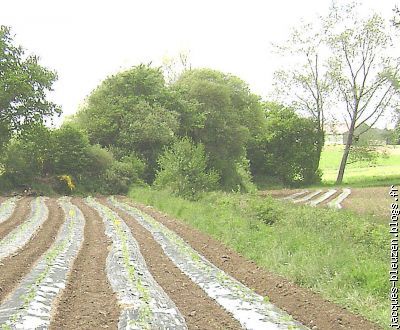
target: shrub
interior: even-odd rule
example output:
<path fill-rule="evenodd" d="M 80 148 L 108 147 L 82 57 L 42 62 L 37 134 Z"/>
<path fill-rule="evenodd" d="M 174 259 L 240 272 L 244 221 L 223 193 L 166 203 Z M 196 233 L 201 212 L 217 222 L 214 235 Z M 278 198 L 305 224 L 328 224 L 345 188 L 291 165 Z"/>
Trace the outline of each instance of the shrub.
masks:
<path fill-rule="evenodd" d="M 261 204 L 258 198 L 253 198 L 249 204 L 248 207 L 249 214 L 252 214 L 254 218 L 263 223 L 267 225 L 273 225 L 281 219 L 282 215 L 282 211 L 279 209 L 278 204 L 273 202 L 272 198 L 266 198 Z"/>
<path fill-rule="evenodd" d="M 52 166 L 52 161 L 51 157 L 52 151 L 52 146 L 51 131 L 40 123 L 27 128 L 19 135 L 13 138 L 7 147 L 2 157 L 2 160 L 4 168 L 4 175 L 8 176 L 8 181 L 13 183 L 14 186 L 29 185 L 39 176 L 46 175 Z"/>
<path fill-rule="evenodd" d="M 320 182 L 321 174 L 318 169 L 320 154 L 320 135 L 313 120 L 299 117 L 292 109 L 280 107 L 267 109 L 267 120 L 265 142 L 265 171 L 268 175 L 277 177 L 285 184 L 295 186 Z"/>
<path fill-rule="evenodd" d="M 88 174 L 93 176 L 97 176 L 104 172 L 108 168 L 110 167 L 114 160 L 113 154 L 109 151 L 103 148 L 99 144 L 95 145 L 91 145 L 87 147 L 86 154 L 90 166 L 88 170 Z"/>
<path fill-rule="evenodd" d="M 145 167 L 144 163 L 140 159 L 133 155 L 125 157 L 120 161 L 114 161 L 110 167 L 106 170 L 103 177 L 105 186 L 107 193 L 116 194 L 125 194 L 129 191 L 129 186 L 133 184 L 143 184 L 142 179 Z"/>
<path fill-rule="evenodd" d="M 54 170 L 55 174 L 64 175 L 62 174 L 68 173 L 76 178 L 81 177 L 90 164 L 87 155 L 87 150 L 89 146 L 89 141 L 87 135 L 82 131 L 70 125 L 65 125 L 53 133 L 54 137 Z"/>
<path fill-rule="evenodd" d="M 159 187 L 166 188 L 174 194 L 181 196 L 188 199 L 196 199 L 203 192 L 212 190 L 216 188 L 219 178 L 218 174 L 212 170 L 207 170 L 207 158 L 202 144 L 195 145 L 189 138 L 184 138 L 174 144 L 162 154 L 158 161 L 160 168 L 156 176 L 155 185 Z"/>
<path fill-rule="evenodd" d="M 58 178 L 58 182 L 56 185 L 56 191 L 65 195 L 69 195 L 76 187 L 71 176 L 69 175 L 64 175 L 66 174 L 56 177 Z"/>

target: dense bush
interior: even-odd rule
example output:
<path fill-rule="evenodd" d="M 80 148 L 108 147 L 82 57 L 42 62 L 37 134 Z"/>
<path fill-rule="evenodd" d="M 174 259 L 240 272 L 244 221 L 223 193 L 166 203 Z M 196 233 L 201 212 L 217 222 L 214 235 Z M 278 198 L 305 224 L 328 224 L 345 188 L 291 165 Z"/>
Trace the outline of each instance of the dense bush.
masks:
<path fill-rule="evenodd" d="M 4 174 L 8 182 L 15 186 L 21 186 L 32 183 L 34 178 L 41 176 L 45 176 L 52 167 L 52 138 L 51 133 L 45 126 L 38 124 L 25 129 L 19 136 L 13 138 L 7 146 L 2 158 L 5 174 Z"/>
<path fill-rule="evenodd" d="M 266 122 L 264 135 L 253 152 L 254 156 L 252 166 L 257 175 L 262 175 L 279 178 L 285 185 L 298 185 L 314 183 L 319 181 L 321 175 L 318 168 L 320 153 L 319 145 L 320 141 L 319 133 L 315 124 L 311 119 L 300 117 L 291 109 L 272 104 L 266 104 Z"/>
<path fill-rule="evenodd" d="M 54 173 L 59 175 L 68 174 L 80 179 L 83 174 L 93 167 L 89 162 L 87 155 L 89 146 L 89 141 L 84 132 L 72 126 L 66 125 L 52 132 L 54 144 L 53 147 Z"/>
<path fill-rule="evenodd" d="M 2 158 L 3 172 L 0 178 L 1 187 L 3 191 L 10 191 L 16 189 L 22 190 L 35 187 L 42 191 L 49 191 L 43 187 L 49 187 L 50 191 L 54 191 L 63 194 L 67 194 L 74 191 L 81 192 L 95 192 L 108 194 L 119 193 L 126 193 L 130 184 L 142 182 L 145 167 L 144 162 L 133 154 L 125 157 L 118 161 L 114 159 L 113 154 L 98 145 L 90 145 L 88 138 L 85 133 L 76 127 L 70 125 L 66 125 L 57 130 L 52 130 L 40 124 L 36 124 L 25 130 L 9 143 Z"/>
<path fill-rule="evenodd" d="M 143 184 L 143 180 L 142 180 L 145 167 L 144 163 L 137 157 L 132 155 L 132 156 L 123 158 L 123 161 L 114 161 L 110 167 L 106 170 L 103 177 L 106 188 L 106 193 L 121 194 L 125 194 L 128 192 L 130 185 L 135 184 Z"/>
<path fill-rule="evenodd" d="M 217 173 L 212 170 L 207 170 L 207 158 L 202 144 L 195 145 L 189 138 L 184 138 L 177 142 L 170 148 L 166 150 L 158 160 L 160 168 L 156 175 L 155 185 L 161 187 L 166 188 L 174 194 L 191 199 L 196 199 L 202 192 L 216 189 L 219 177 Z"/>

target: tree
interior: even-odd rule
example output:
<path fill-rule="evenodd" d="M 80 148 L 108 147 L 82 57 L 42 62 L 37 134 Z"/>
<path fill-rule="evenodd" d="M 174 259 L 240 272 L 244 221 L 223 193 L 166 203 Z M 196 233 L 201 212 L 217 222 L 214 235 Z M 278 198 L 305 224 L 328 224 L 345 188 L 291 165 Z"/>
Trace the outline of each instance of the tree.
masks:
<path fill-rule="evenodd" d="M 318 132 L 317 149 L 317 164 L 319 162 L 324 144 L 325 124 L 327 113 L 334 103 L 331 96 L 332 88 L 326 62 L 326 46 L 324 42 L 324 32 L 322 28 L 310 23 L 303 23 L 297 28 L 293 29 L 289 39 L 282 45 L 276 45 L 275 48 L 280 56 L 286 57 L 290 57 L 291 63 L 289 67 L 283 70 L 279 70 L 274 73 L 274 83 L 275 89 L 274 96 L 279 103 L 291 108 L 310 117 L 315 121 Z"/>
<path fill-rule="evenodd" d="M 355 130 L 365 123 L 369 123 L 368 127 L 372 127 L 387 109 L 395 105 L 395 96 L 396 92 L 392 80 L 398 80 L 399 70 L 399 64 L 398 60 L 389 56 L 389 50 L 392 45 L 391 38 L 384 20 L 379 15 L 375 14 L 365 19 L 358 18 L 354 5 L 340 7 L 334 4 L 331 8 L 330 14 L 325 20 L 327 43 L 332 51 L 333 56 L 329 60 L 331 78 L 338 96 L 346 107 L 345 120 L 349 130 L 336 182 L 338 185 L 342 182 L 348 158 L 355 135 Z"/>
<path fill-rule="evenodd" d="M 209 158 L 210 166 L 220 173 L 222 186 L 226 189 L 237 189 L 241 184 L 241 177 L 238 172 L 238 165 L 246 155 L 246 147 L 251 137 L 259 131 L 258 119 L 263 116 L 258 97 L 251 93 L 247 85 L 240 79 L 232 75 L 209 69 L 197 69 L 185 72 L 172 87 L 182 97 L 184 106 L 179 109 L 180 121 L 179 135 L 189 137 L 196 143 L 202 143 Z"/>
<path fill-rule="evenodd" d="M 284 56 L 290 56 L 291 60 L 295 60 L 296 64 L 292 68 L 276 71 L 274 75 L 275 96 L 280 103 L 309 115 L 315 120 L 319 132 L 323 135 L 325 124 L 326 110 L 331 106 L 330 94 L 332 90 L 330 84 L 329 76 L 326 65 L 326 60 L 324 40 L 324 34 L 322 30 L 318 30 L 313 24 L 304 24 L 299 27 L 294 29 L 289 39 L 282 45 L 278 45 L 275 47 L 279 55 Z"/>
<path fill-rule="evenodd" d="M 337 108 L 343 105 L 344 116 L 349 132 L 337 178 L 337 185 L 342 182 L 348 157 L 355 137 L 354 133 L 357 128 L 366 123 L 371 127 L 381 118 L 384 112 L 395 105 L 395 90 L 393 82 L 398 82 L 399 60 L 389 56 L 391 45 L 391 36 L 386 23 L 379 15 L 375 14 L 362 19 L 357 11 L 358 7 L 354 4 L 339 6 L 333 1 L 328 17 L 320 17 L 320 28 L 313 24 L 307 24 L 293 32 L 289 46 L 280 49 L 294 55 L 303 60 L 301 65 L 292 70 L 280 71 L 276 73 L 276 83 L 278 87 L 278 95 L 286 99 L 284 104 L 290 104 L 296 109 L 306 110 L 318 123 L 319 131 L 323 130 L 323 125 L 326 117 L 327 105 L 333 104 L 331 100 L 336 100 Z"/>
<path fill-rule="evenodd" d="M 0 133 L 0 147 L 5 144 L 11 136 L 12 132 L 20 131 L 23 127 L 27 127 L 32 123 L 42 122 L 45 117 L 61 113 L 60 108 L 46 99 L 47 92 L 52 90 L 52 86 L 57 78 L 55 73 L 39 65 L 37 56 L 25 56 L 24 48 L 15 46 L 9 28 L 1 25 L 0 30 Z"/>
<path fill-rule="evenodd" d="M 156 161 L 165 146 L 173 142 L 179 123 L 175 109 L 179 107 L 174 94 L 170 92 L 166 86 L 161 70 L 142 64 L 108 78 L 95 89 L 88 98 L 86 104 L 72 120 L 77 125 L 88 132 L 90 143 L 99 144 L 103 147 L 110 148 L 117 151 L 116 156 L 128 156 L 134 152 L 148 164 L 146 176 L 149 183 L 153 181 L 157 165 Z"/>
<path fill-rule="evenodd" d="M 294 110 L 275 103 L 265 103 L 266 119 L 265 133 L 264 138 L 260 144 L 260 155 L 263 166 L 262 173 L 266 176 L 278 178 L 283 183 L 289 185 L 298 185 L 315 183 L 320 180 L 318 169 L 319 156 L 318 141 L 319 137 L 318 129 L 315 123 L 312 119 L 299 117 Z"/>
<path fill-rule="evenodd" d="M 394 15 L 392 21 L 393 25 L 396 27 L 400 27 L 400 10 L 398 6 L 397 6 L 393 9 Z"/>

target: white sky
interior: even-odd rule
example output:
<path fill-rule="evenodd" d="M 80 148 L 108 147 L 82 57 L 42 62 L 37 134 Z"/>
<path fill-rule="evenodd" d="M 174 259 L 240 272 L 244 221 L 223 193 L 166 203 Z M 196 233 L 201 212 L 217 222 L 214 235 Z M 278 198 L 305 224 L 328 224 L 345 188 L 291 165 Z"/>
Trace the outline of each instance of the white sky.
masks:
<path fill-rule="evenodd" d="M 308 21 L 314 19 L 318 13 L 322 14 L 327 13 L 331 0 L 246 0 L 168 0 L 152 1 L 118 0 L 111 1 L 75 0 L 64 1 L 46 0 L 0 0 L 0 24 L 11 26 L 16 42 L 32 53 L 41 57 L 41 64 L 55 70 L 59 74 L 59 79 L 51 96 L 53 100 L 62 106 L 65 115 L 73 114 L 87 95 L 107 76 L 123 68 L 151 61 L 158 66 L 165 55 L 175 55 L 183 50 L 190 51 L 190 56 L 193 67 L 209 67 L 234 74 L 248 82 L 253 92 L 265 97 L 270 92 L 273 72 L 279 68 L 279 59 L 271 53 L 271 42 L 278 42 L 286 39 L 291 28 L 303 18 Z M 395 5 L 396 0 L 362 0 L 365 10 L 372 9 L 389 18 Z"/>

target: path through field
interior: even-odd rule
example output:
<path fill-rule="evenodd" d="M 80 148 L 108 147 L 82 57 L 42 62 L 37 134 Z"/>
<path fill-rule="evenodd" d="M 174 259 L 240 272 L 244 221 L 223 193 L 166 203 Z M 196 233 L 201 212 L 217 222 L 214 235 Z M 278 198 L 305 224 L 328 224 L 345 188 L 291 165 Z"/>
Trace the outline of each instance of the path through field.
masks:
<path fill-rule="evenodd" d="M 171 228 L 151 210 L 133 204 L 122 198 L 39 198 L 2 198 L 0 206 L 0 323 L 1 329 L 171 329 L 330 329 L 336 329 L 339 323 L 343 329 L 375 329 L 374 325 L 319 298 L 306 299 L 308 293 L 282 280 L 280 288 L 287 288 L 286 296 L 293 294 L 292 298 L 277 299 L 275 290 L 271 288 L 269 298 L 264 293 L 264 280 L 254 281 L 264 272 L 210 239 L 196 234 L 189 235 Z M 230 259 L 237 261 L 237 269 L 233 271 L 229 269 Z M 207 246 L 212 247 L 214 255 L 208 255 Z M 270 277 L 269 286 L 275 280 Z M 307 308 L 316 312 L 304 312 Z M 213 258 L 219 253 L 220 260 Z M 304 307 L 299 300 L 303 299 Z"/>

